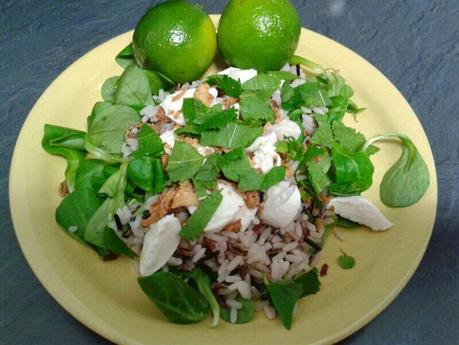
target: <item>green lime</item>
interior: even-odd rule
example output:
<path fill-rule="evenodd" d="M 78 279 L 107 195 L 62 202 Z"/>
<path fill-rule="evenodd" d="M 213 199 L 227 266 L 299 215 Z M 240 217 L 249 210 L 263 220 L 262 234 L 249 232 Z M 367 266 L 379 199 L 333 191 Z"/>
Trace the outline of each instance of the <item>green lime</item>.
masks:
<path fill-rule="evenodd" d="M 297 11 L 288 0 L 230 0 L 221 17 L 217 35 L 218 47 L 226 62 L 230 65 L 242 68 L 254 68 L 260 71 L 273 70 L 281 68 L 295 51 L 298 44 L 301 28 L 300 21 Z"/>
<path fill-rule="evenodd" d="M 143 68 L 159 71 L 174 82 L 182 83 L 199 79 L 212 62 L 216 51 L 216 35 L 214 26 L 208 15 L 199 7 L 182 0 L 174 0 L 164 2 L 149 9 L 140 20 L 135 29 L 133 39 L 133 49 L 135 58 L 138 64 Z"/>

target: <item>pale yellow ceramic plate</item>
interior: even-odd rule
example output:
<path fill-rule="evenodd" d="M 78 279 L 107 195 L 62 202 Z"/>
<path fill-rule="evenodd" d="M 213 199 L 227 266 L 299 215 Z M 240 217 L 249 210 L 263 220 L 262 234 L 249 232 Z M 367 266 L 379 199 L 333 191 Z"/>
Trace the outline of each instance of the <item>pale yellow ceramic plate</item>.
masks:
<path fill-rule="evenodd" d="M 323 279 L 320 293 L 301 301 L 291 331 L 284 329 L 279 321 L 269 321 L 259 314 L 253 322 L 243 325 L 230 325 L 222 321 L 217 329 L 210 329 L 210 320 L 186 326 L 169 323 L 141 291 L 127 259 L 121 259 L 111 262 L 102 262 L 93 251 L 73 240 L 58 227 L 54 219 L 54 212 L 61 199 L 57 196 L 57 186 L 64 178 L 65 160 L 46 154 L 40 147 L 45 122 L 84 130 L 87 117 L 94 103 L 100 99 L 100 89 L 105 78 L 122 73 L 114 60 L 115 55 L 131 40 L 132 32 L 126 33 L 103 44 L 76 61 L 53 82 L 33 107 L 20 133 L 13 156 L 10 178 L 10 205 L 15 229 L 22 249 L 32 269 L 49 292 L 66 310 L 91 329 L 114 342 L 126 344 L 265 344 L 327 344 L 335 342 L 349 335 L 366 324 L 387 306 L 403 288 L 419 264 L 428 243 L 434 222 L 437 199 L 437 185 L 433 157 L 425 134 L 415 114 L 403 97 L 389 81 L 368 62 L 343 46 L 312 31 L 303 30 L 297 53 L 325 65 L 337 68 L 355 90 L 354 101 L 368 109 L 354 125 L 367 136 L 388 131 L 402 131 L 410 136 L 427 162 L 431 176 L 431 184 L 427 193 L 417 205 L 404 209 L 388 209 L 379 202 L 378 187 L 383 174 L 401 152 L 396 144 L 381 144 L 382 150 L 372 159 L 376 168 L 374 186 L 366 194 L 386 215 L 395 225 L 389 232 L 375 233 L 362 229 L 349 231 L 339 230 L 346 241 L 340 242 L 332 235 L 319 261 L 330 264 L 328 275 Z M 356 257 L 355 269 L 344 271 L 335 264 L 340 248 Z"/>

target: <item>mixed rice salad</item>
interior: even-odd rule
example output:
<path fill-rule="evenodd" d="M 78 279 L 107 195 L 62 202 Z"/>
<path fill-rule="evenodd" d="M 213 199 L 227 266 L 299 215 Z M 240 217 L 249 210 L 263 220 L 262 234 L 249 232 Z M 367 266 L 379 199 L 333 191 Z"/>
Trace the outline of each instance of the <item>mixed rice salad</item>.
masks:
<path fill-rule="evenodd" d="M 383 136 L 367 139 L 342 122 L 346 113 L 356 116 L 361 110 L 351 99 L 354 91 L 336 71 L 323 68 L 304 59 L 293 65 L 286 64 L 280 71 L 260 73 L 230 67 L 216 74 L 189 84 L 173 85 L 160 75 L 138 68 L 124 51 L 117 60 L 125 69 L 121 76 L 108 79 L 102 87 L 103 102 L 97 102 L 87 120 L 87 132 L 46 124 L 42 145 L 47 152 L 65 157 L 68 163 L 64 181 L 58 190 L 63 199 L 56 211 L 56 222 L 74 238 L 92 248 L 106 261 L 123 254 L 132 258 L 141 288 L 171 322 L 190 323 L 203 320 L 211 313 L 215 327 L 221 318 L 234 324 L 251 321 L 257 311 L 263 311 L 268 319 L 279 318 L 286 328 L 290 328 L 297 300 L 320 290 L 319 271 L 313 264 L 334 225 L 353 226 L 360 224 L 377 231 L 389 229 L 392 225 L 372 203 L 360 195 L 372 185 L 373 166 L 369 157 L 379 150 L 371 144 Z M 387 206 L 402 207 L 416 202 L 428 187 L 428 176 L 418 180 L 418 191 L 406 196 L 393 185 L 401 177 L 392 171 L 392 177 L 381 186 L 381 198 Z M 410 158 L 404 177 L 415 169 L 417 175 L 426 167 L 410 140 L 401 134 L 392 133 L 387 136 L 398 137 Z M 353 258 L 343 253 L 346 262 Z"/>

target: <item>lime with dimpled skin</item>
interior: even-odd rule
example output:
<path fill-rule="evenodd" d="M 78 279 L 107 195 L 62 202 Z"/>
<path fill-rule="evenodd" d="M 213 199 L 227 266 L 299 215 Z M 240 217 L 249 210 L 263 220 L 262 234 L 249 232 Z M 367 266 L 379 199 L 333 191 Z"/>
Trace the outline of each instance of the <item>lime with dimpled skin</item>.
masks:
<path fill-rule="evenodd" d="M 182 83 L 199 79 L 212 62 L 216 52 L 216 37 L 215 28 L 209 16 L 199 7 L 182 0 L 173 0 L 164 2 L 149 9 L 140 20 L 135 29 L 132 42 L 134 54 L 137 64 L 143 68 L 159 71 L 176 83 Z"/>
<path fill-rule="evenodd" d="M 288 0 L 231 0 L 224 10 L 219 23 L 217 37 L 218 47 L 226 62 L 230 65 L 245 69 L 252 68 L 262 71 L 280 69 L 294 53 L 298 44 L 301 28 L 300 19 L 296 10 Z"/>

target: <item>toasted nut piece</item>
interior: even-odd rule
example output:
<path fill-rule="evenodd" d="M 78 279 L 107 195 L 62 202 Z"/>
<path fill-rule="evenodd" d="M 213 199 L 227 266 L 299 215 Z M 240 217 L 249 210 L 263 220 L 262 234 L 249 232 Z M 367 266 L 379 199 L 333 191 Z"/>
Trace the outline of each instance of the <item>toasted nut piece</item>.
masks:
<path fill-rule="evenodd" d="M 242 226 L 241 221 L 241 219 L 237 219 L 237 220 L 230 223 L 225 226 L 222 230 L 223 231 L 232 232 L 236 232 L 236 233 L 240 231 Z"/>
<path fill-rule="evenodd" d="M 206 83 L 202 83 L 204 84 L 199 85 L 196 90 L 194 94 L 194 98 L 200 101 L 207 106 L 210 106 L 214 98 L 209 92 L 209 85 Z"/>
<path fill-rule="evenodd" d="M 250 191 L 252 192 L 247 192 L 241 193 L 241 195 L 245 202 L 248 208 L 254 209 L 255 208 L 259 207 L 260 203 L 260 198 L 259 193 L 255 191 Z"/>
<path fill-rule="evenodd" d="M 184 181 L 180 183 L 172 200 L 170 207 L 172 209 L 183 207 L 198 206 L 198 199 L 192 185 L 189 181 Z"/>

